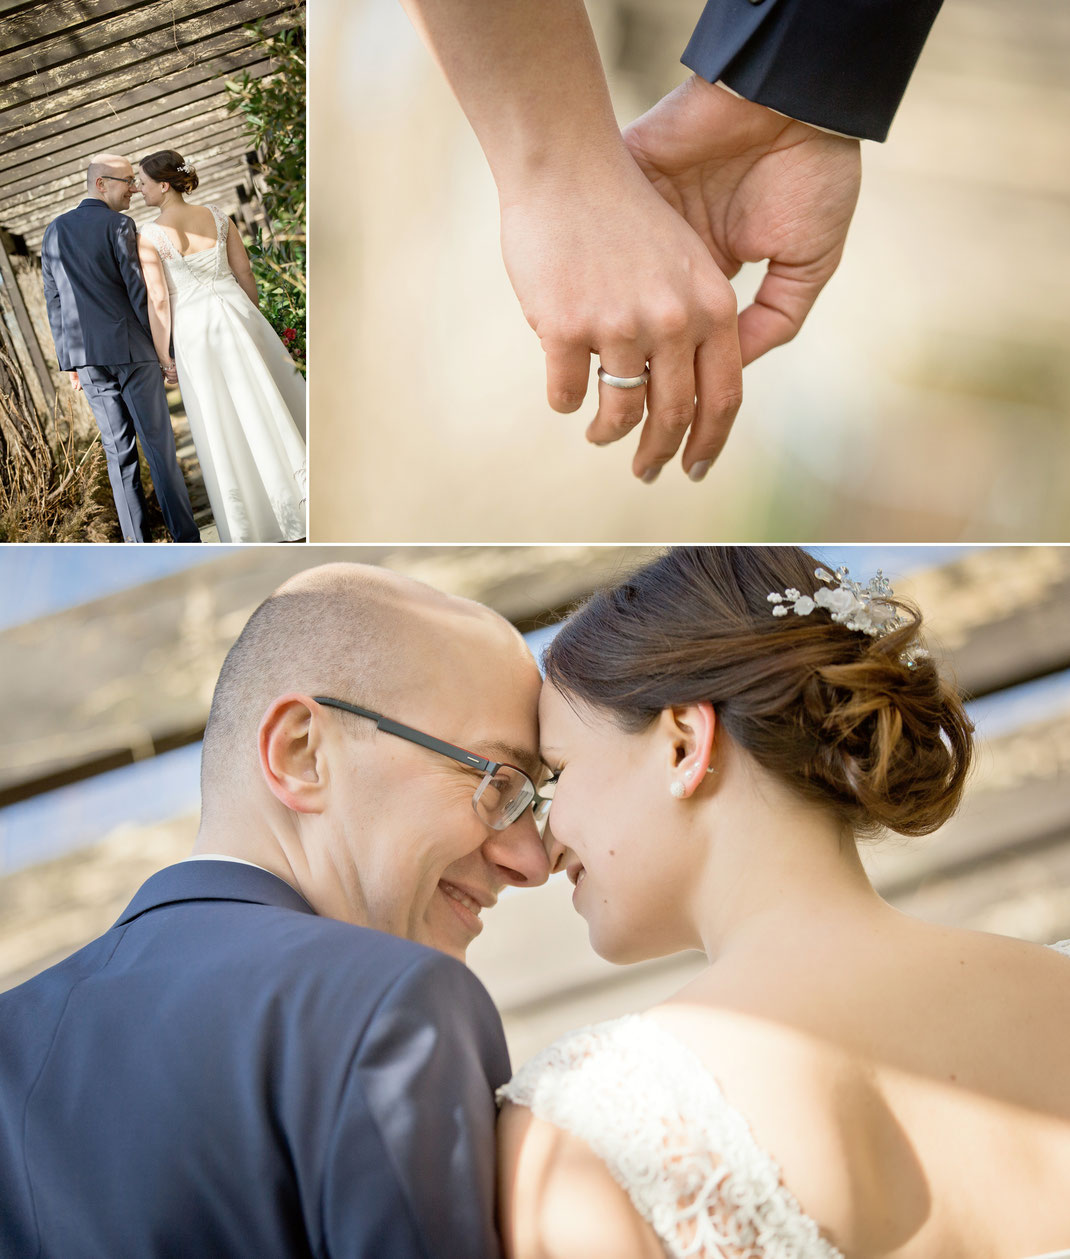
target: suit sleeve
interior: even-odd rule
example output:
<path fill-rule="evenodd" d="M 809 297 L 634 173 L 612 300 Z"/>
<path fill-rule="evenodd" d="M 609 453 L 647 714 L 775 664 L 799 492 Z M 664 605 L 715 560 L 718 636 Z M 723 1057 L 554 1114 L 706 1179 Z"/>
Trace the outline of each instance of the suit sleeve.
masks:
<path fill-rule="evenodd" d="M 52 268 L 51 256 L 53 247 L 51 231 L 46 229 L 41 252 L 42 280 L 49 323 L 60 369 L 66 371 L 71 370 L 65 359 L 65 341 L 63 333 L 63 325 L 61 301 L 58 286 Z"/>
<path fill-rule="evenodd" d="M 148 316 L 147 291 L 138 255 L 136 228 L 132 219 L 125 215 L 120 215 L 113 242 L 116 260 L 132 306 L 140 322 L 151 339 L 151 331 Z"/>
<path fill-rule="evenodd" d="M 330 1257 L 391 1255 L 391 1259 L 497 1259 L 501 1251 L 495 1224 L 495 1089 L 509 1077 L 509 1061 L 500 1019 L 487 992 L 463 965 L 441 954 L 429 953 L 407 969 L 379 1004 L 353 1062 L 333 1132 L 324 1180 L 324 1233 Z"/>
<path fill-rule="evenodd" d="M 708 0 L 682 58 L 684 65 L 712 83 L 720 81 L 744 97 L 796 119 L 862 139 L 884 140 L 940 6 L 943 0 L 757 0 Z"/>

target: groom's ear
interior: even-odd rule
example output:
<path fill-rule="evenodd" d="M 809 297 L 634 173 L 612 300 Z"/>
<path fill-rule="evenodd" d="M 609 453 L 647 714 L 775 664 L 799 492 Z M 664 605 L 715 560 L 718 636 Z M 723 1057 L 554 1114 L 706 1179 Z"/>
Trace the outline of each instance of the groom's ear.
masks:
<path fill-rule="evenodd" d="M 328 777 L 322 725 L 316 718 L 317 706 L 308 696 L 289 694 L 274 699 L 261 719 L 258 731 L 258 755 L 261 773 L 269 790 L 286 808 L 299 813 L 320 813 L 326 806 Z"/>

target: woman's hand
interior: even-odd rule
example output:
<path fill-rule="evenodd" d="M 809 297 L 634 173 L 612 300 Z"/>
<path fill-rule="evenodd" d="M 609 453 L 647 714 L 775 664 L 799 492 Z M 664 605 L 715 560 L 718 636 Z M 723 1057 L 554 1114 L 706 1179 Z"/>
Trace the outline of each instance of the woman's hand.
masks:
<path fill-rule="evenodd" d="M 732 288 L 693 229 L 658 197 L 622 148 L 618 157 L 601 158 L 571 169 L 542 172 L 520 193 L 502 199 L 502 248 L 507 271 L 521 305 L 547 356 L 547 389 L 550 406 L 561 413 L 575 411 L 584 401 L 590 373 L 590 354 L 598 355 L 606 372 L 623 377 L 640 375 L 649 363 L 649 385 L 626 389 L 599 382 L 599 408 L 587 431 L 588 440 L 601 445 L 623 438 L 647 416 L 632 467 L 637 478 L 652 482 L 689 432 L 682 464 L 692 479 L 701 479 L 722 448 L 741 401 L 741 368 Z"/>

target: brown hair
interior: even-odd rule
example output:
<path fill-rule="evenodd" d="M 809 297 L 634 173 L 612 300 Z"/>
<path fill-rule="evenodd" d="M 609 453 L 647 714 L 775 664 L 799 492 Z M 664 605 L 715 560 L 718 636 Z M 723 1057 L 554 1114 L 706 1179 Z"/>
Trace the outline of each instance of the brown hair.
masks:
<path fill-rule="evenodd" d="M 199 179 L 195 170 L 191 169 L 189 173 L 178 169 L 186 163 L 181 154 L 173 150 L 163 150 L 151 154 L 141 160 L 139 166 L 155 181 L 169 183 L 178 193 L 187 194 L 192 192 L 198 187 Z"/>
<path fill-rule="evenodd" d="M 821 584 L 813 575 L 820 562 L 796 547 L 685 547 L 674 549 L 611 589 L 597 593 L 566 622 L 543 655 L 547 679 L 567 696 L 609 713 L 624 730 L 642 731 L 667 707 L 705 700 L 712 702 L 720 723 L 735 742 L 804 797 L 832 808 L 857 834 L 887 829 L 910 835 L 926 834 L 942 824 L 958 806 L 971 761 L 973 728 L 960 701 L 926 655 L 909 664 L 903 652 L 917 643 L 921 613 L 891 598 L 905 624 L 877 639 L 847 628 L 820 609 L 807 616 L 774 617 L 768 594 L 795 588 L 808 595 Z"/>

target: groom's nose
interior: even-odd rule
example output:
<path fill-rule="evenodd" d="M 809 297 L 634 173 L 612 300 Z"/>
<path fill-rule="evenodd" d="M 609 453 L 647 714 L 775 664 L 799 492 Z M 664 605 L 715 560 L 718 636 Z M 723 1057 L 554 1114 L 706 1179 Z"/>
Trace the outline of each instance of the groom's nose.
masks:
<path fill-rule="evenodd" d="M 539 886 L 547 881 L 550 871 L 549 862 L 531 810 L 527 809 L 519 819 L 501 831 L 492 831 L 482 845 L 484 856 L 496 866 L 506 883 L 527 887 Z"/>

